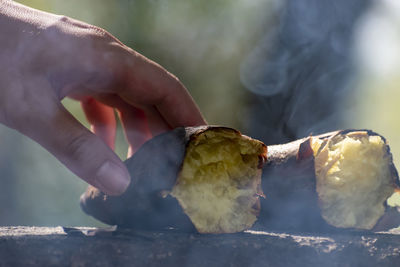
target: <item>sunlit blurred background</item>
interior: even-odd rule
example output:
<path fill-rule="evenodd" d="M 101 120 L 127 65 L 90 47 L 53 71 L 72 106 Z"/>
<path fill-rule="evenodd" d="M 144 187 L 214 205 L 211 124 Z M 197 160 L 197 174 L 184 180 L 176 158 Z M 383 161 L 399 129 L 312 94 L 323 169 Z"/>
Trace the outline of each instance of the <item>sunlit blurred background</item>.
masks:
<path fill-rule="evenodd" d="M 268 54 L 270 33 L 286 30 L 279 29 L 279 18 L 284 12 L 286 1 L 266 0 L 208 1 L 160 0 L 78 0 L 34 0 L 22 1 L 23 4 L 49 12 L 66 15 L 104 28 L 129 46 L 160 64 L 180 78 L 189 90 L 210 124 L 220 124 L 236 128 L 247 134 L 254 135 L 269 144 L 267 137 L 257 136 L 257 123 L 262 124 L 262 120 L 253 120 L 257 96 L 249 85 L 245 76 L 252 70 L 247 63 L 261 43 Z M 391 146 L 396 165 L 400 166 L 400 89 L 400 3 L 395 0 L 373 1 L 361 8 L 353 27 L 349 45 L 349 59 L 352 63 L 352 71 L 348 82 L 351 86 L 345 98 L 346 106 L 335 126 L 342 128 L 369 128 L 385 136 Z M 0 225 L 64 225 L 68 226 L 87 225 L 102 225 L 81 212 L 79 205 L 79 196 L 85 190 L 86 184 L 73 175 L 49 153 L 27 138 L 0 125 L 1 150 L 0 155 Z M 88 126 L 78 103 L 67 99 L 62 102 L 84 125 Z M 119 130 L 116 152 L 123 160 L 128 149 Z M 268 110 L 262 106 L 257 109 L 257 117 L 268 117 Z M 297 132 L 302 135 L 318 132 L 318 128 L 310 127 Z"/>

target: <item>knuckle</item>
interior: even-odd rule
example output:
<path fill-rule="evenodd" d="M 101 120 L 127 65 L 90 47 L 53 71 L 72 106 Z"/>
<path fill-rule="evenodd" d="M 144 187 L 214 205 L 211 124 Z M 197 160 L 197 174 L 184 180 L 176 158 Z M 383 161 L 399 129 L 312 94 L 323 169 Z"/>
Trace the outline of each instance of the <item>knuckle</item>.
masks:
<path fill-rule="evenodd" d="M 107 31 L 102 28 L 98 27 L 99 26 L 90 25 L 89 28 L 89 30 L 93 37 L 95 37 L 103 39 L 111 39 L 111 34 L 107 32 Z"/>
<path fill-rule="evenodd" d="M 93 25 L 88 25 L 89 35 L 93 40 L 99 40 L 106 43 L 116 43 L 121 44 L 121 42 L 115 37 L 110 33 L 104 29 Z"/>
<path fill-rule="evenodd" d="M 75 161 L 79 161 L 85 158 L 86 158 L 88 152 L 87 147 L 91 147 L 92 142 L 93 144 L 93 139 L 91 135 L 88 133 L 84 132 L 74 136 L 67 141 L 65 149 L 68 156 L 71 160 Z"/>
<path fill-rule="evenodd" d="M 64 15 L 60 15 L 58 20 L 60 21 L 58 22 L 64 23 L 68 23 L 70 19 L 68 19 L 70 18 Z"/>

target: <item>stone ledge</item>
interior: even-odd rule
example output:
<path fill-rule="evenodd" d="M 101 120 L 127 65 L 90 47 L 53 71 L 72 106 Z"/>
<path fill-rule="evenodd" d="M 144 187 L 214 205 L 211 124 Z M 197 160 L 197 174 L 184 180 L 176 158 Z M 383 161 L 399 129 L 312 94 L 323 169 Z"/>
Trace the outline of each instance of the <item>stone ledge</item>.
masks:
<path fill-rule="evenodd" d="M 379 233 L 351 232 L 321 235 L 280 233 L 253 231 L 235 234 L 205 235 L 178 232 L 174 231 L 152 232 L 125 230 L 87 228 L 41 227 L 0 227 L 0 266 L 153 266 L 297 266 L 400 266 L 400 230 Z"/>

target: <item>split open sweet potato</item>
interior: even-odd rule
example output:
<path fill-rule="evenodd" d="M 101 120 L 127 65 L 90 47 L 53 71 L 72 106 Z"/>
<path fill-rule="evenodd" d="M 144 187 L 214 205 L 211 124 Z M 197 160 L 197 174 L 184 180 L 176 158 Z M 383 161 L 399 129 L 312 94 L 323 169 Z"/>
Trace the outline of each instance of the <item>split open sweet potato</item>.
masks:
<path fill-rule="evenodd" d="M 130 228 L 156 230 L 172 227 L 185 231 L 197 231 L 201 233 L 230 233 L 239 232 L 252 227 L 264 230 L 325 231 L 339 229 L 383 230 L 398 226 L 400 222 L 400 217 L 397 209 L 400 205 L 399 177 L 393 163 L 389 147 L 383 137 L 369 130 L 352 130 L 338 131 L 316 136 L 312 136 L 283 145 L 275 145 L 267 147 L 261 142 L 242 135 L 233 128 L 206 126 L 198 127 L 179 128 L 154 138 L 146 143 L 134 156 L 125 162 L 133 180 L 130 186 L 122 196 L 107 196 L 91 185 L 81 198 L 81 206 L 85 212 L 106 223 Z"/>
<path fill-rule="evenodd" d="M 260 210 L 259 199 L 262 195 L 261 186 L 261 170 L 266 154 L 266 147 L 263 143 L 252 139 L 231 128 L 206 126 L 208 127 L 179 128 L 154 138 L 148 142 L 131 158 L 125 161 L 132 178 L 131 184 L 127 191 L 121 196 L 115 197 L 105 195 L 97 189 L 90 186 L 81 199 L 81 206 L 85 212 L 106 223 L 126 227 L 142 229 L 164 229 L 170 227 L 178 228 L 182 230 L 190 231 L 196 228 L 199 233 L 228 233 L 239 232 L 251 227 L 257 219 Z"/>
<path fill-rule="evenodd" d="M 343 130 L 316 136 L 312 136 L 283 145 L 268 146 L 268 162 L 264 168 L 262 185 L 267 198 L 260 203 L 262 208 L 258 224 L 262 227 L 273 229 L 312 231 L 325 231 L 339 228 L 367 230 L 379 230 L 388 229 L 400 225 L 400 218 L 396 209 L 400 205 L 398 189 L 399 181 L 398 175 L 393 163 L 389 147 L 383 137 L 369 130 Z"/>

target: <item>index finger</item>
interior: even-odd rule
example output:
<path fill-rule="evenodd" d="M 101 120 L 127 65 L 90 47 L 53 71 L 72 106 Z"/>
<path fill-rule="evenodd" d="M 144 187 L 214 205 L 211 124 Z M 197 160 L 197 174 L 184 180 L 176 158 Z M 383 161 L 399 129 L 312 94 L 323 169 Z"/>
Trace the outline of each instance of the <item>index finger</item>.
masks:
<path fill-rule="evenodd" d="M 123 79 L 124 79 L 123 86 L 116 88 L 117 92 L 124 100 L 132 105 L 146 105 L 155 107 L 160 113 L 168 124 L 173 128 L 181 126 L 194 126 L 207 124 L 195 102 L 187 90 L 177 78 L 158 64 L 137 53 L 132 50 L 132 57 L 128 64 L 128 69 L 125 73 Z"/>

